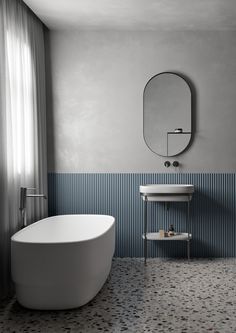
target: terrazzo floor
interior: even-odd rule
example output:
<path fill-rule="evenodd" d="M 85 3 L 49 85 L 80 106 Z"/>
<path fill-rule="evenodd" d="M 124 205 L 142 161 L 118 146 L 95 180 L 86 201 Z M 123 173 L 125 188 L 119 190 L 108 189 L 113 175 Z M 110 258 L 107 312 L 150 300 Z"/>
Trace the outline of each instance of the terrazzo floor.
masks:
<path fill-rule="evenodd" d="M 236 259 L 194 259 L 188 264 L 186 260 L 173 260 L 149 259 L 146 268 L 142 259 L 114 258 L 111 273 L 108 280 L 96 298 L 81 308 L 68 311 L 33 311 L 22 308 L 14 298 L 2 303 L 0 309 L 0 332 L 16 332 L 37 332 L 50 333 L 71 332 L 76 333 L 115 332 L 134 332 L 138 333 L 149 332 L 165 332 L 186 333 L 210 332 L 219 333 L 224 332 L 231 333 L 236 332 Z"/>

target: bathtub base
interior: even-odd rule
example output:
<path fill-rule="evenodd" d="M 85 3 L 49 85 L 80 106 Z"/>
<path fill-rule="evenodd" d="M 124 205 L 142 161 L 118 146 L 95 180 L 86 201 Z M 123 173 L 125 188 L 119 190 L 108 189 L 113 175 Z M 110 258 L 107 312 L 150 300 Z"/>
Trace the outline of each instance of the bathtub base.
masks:
<path fill-rule="evenodd" d="M 89 289 L 87 284 L 85 289 L 82 285 L 76 290 L 67 286 L 38 286 L 40 287 L 30 286 L 32 287 L 15 284 L 16 294 L 17 301 L 24 307 L 29 309 L 40 310 L 63 310 L 77 308 L 82 306 L 86 304 L 94 298 L 98 293 L 101 289 L 105 283 L 109 275 L 111 264 L 107 269 L 106 273 L 96 281 L 96 286 L 93 282 Z"/>

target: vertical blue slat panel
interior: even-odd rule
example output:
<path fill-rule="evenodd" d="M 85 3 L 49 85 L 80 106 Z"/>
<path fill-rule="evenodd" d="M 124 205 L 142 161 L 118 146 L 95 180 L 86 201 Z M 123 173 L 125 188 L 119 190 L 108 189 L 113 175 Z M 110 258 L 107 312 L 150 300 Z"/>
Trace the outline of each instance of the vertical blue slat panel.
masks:
<path fill-rule="evenodd" d="M 139 194 L 139 185 L 147 183 L 190 183 L 195 185 L 195 191 L 191 205 L 192 227 L 193 239 L 191 247 L 191 254 L 195 257 L 236 257 L 235 242 L 236 231 L 235 224 L 235 174 L 139 174 L 135 173 L 123 174 L 93 174 L 49 173 L 48 178 L 49 200 L 49 215 L 72 214 L 104 214 L 113 215 L 116 219 L 116 256 L 125 257 L 143 257 L 143 242 L 141 238 L 143 230 L 143 203 Z M 167 229 L 171 222 L 178 231 L 185 231 L 186 215 L 186 203 L 171 203 L 168 211 L 165 210 L 163 203 L 148 203 L 148 209 L 149 229 L 154 231 L 163 228 Z M 172 257 L 179 257 L 186 256 L 186 244 L 182 242 L 149 242 L 149 256 Z"/>

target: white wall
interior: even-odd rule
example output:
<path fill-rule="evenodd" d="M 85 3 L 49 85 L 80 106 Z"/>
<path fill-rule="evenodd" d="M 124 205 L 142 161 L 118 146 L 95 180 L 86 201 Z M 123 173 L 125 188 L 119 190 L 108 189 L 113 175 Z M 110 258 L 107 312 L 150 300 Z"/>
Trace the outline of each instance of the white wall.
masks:
<path fill-rule="evenodd" d="M 52 85 L 52 97 L 49 92 L 48 109 L 48 149 L 49 171 L 62 172 L 161 172 L 172 171 L 163 167 L 163 163 L 166 159 L 151 152 L 145 144 L 142 133 L 143 107 L 143 90 L 148 79 L 159 72 L 170 71 L 182 73 L 190 79 L 196 89 L 196 130 L 194 140 L 188 150 L 176 158 L 168 158 L 172 161 L 177 158 L 182 164 L 182 172 L 236 172 L 236 153 L 235 149 L 236 135 L 236 32 L 191 31 L 179 32 L 116 32 L 108 31 L 92 32 L 66 31 L 50 31 L 49 36 L 49 49 L 51 60 L 52 77 L 48 76 L 48 89 Z"/>

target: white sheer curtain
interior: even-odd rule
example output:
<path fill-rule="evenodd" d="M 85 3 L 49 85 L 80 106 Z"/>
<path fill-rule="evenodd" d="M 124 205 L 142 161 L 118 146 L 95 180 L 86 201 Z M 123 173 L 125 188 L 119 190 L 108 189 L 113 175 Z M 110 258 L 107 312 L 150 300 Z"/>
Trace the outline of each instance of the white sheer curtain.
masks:
<path fill-rule="evenodd" d="M 21 224 L 19 208 L 19 190 L 21 186 L 37 188 L 41 192 L 47 194 L 46 134 L 46 127 L 45 76 L 44 49 L 44 29 L 42 24 L 21 0 L 0 0 L 0 292 L 1 298 L 7 295 L 10 287 L 10 236 L 19 229 Z M 28 222 L 31 222 L 47 215 L 47 202 L 41 199 L 35 200 L 27 199 Z"/>

